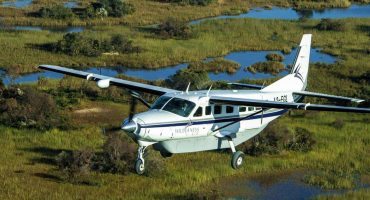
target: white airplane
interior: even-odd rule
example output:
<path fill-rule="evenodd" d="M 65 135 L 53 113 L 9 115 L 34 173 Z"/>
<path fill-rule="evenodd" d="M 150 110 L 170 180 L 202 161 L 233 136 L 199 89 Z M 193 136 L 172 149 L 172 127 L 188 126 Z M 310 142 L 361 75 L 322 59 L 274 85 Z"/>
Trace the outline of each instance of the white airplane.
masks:
<path fill-rule="evenodd" d="M 256 90 L 213 90 L 189 91 L 189 85 L 186 91 L 181 91 L 134 82 L 51 65 L 41 65 L 39 68 L 69 75 L 95 81 L 100 88 L 107 88 L 112 85 L 129 89 L 133 98 L 130 115 L 123 123 L 121 128 L 131 136 L 139 145 L 137 159 L 135 163 L 135 169 L 138 174 L 143 174 L 145 170 L 144 150 L 152 144 L 154 149 L 160 151 L 162 156 L 168 157 L 176 153 L 186 153 L 229 148 L 233 151 L 231 162 L 232 168 L 237 169 L 242 165 L 244 158 L 244 152 L 236 151 L 235 147 L 258 134 L 273 120 L 284 114 L 290 109 L 366 113 L 370 113 L 370 108 L 351 107 L 302 103 L 303 97 L 308 96 L 330 99 L 356 102 L 358 103 L 364 100 L 306 91 L 311 41 L 311 34 L 305 34 L 302 38 L 294 64 L 290 74 L 265 87 L 256 85 L 233 83 L 229 84 L 255 89 Z M 156 95 L 162 95 L 150 106 L 136 91 L 150 93 Z M 142 113 L 134 114 L 137 99 L 146 105 L 150 109 Z"/>

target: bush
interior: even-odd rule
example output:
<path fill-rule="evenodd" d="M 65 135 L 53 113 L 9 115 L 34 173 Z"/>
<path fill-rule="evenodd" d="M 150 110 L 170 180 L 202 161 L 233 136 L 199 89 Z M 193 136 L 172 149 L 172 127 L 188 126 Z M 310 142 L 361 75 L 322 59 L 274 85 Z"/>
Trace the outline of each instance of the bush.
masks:
<path fill-rule="evenodd" d="M 287 144 L 288 149 L 295 151 L 301 151 L 306 152 L 312 150 L 313 145 L 317 142 L 312 137 L 313 134 L 305 128 L 298 127 L 295 129 L 295 133 L 293 139 L 289 142 L 288 146 Z"/>
<path fill-rule="evenodd" d="M 160 2 L 173 3 L 177 3 L 183 5 L 199 5 L 204 6 L 208 5 L 216 0 L 156 0 Z"/>
<path fill-rule="evenodd" d="M 109 52 L 130 53 L 137 52 L 141 51 L 139 47 L 133 46 L 132 41 L 128 39 L 122 35 L 113 35 L 109 40 L 105 40 L 101 41 L 96 39 L 90 38 L 84 36 L 80 33 L 68 33 L 63 36 L 63 39 L 54 44 L 52 49 L 49 48 L 48 50 L 51 51 L 64 53 L 73 56 L 80 55 L 92 57 L 100 56 L 104 52 Z"/>
<path fill-rule="evenodd" d="M 284 56 L 280 54 L 272 53 L 271 53 L 267 55 L 266 58 L 268 61 L 273 61 L 282 62 L 284 60 Z"/>
<path fill-rule="evenodd" d="M 337 119 L 331 124 L 334 128 L 338 129 L 342 129 L 344 127 L 345 123 L 342 119 Z"/>
<path fill-rule="evenodd" d="M 127 141 L 122 139 L 118 134 L 113 134 L 108 137 L 107 141 L 103 144 L 103 153 L 97 159 L 95 164 L 95 168 L 101 171 L 116 173 L 127 174 L 131 170 L 133 170 L 134 163 L 136 159 L 136 151 L 135 146 Z"/>
<path fill-rule="evenodd" d="M 101 5 L 100 9 L 99 6 L 94 6 L 96 7 L 96 11 L 101 11 L 101 8 L 104 8 L 109 16 L 114 17 L 121 17 L 125 15 L 131 14 L 136 11 L 135 10 L 134 6 L 132 4 L 124 2 L 123 0 L 99 0 L 99 2 Z"/>
<path fill-rule="evenodd" d="M 264 154 L 278 154 L 283 151 L 288 150 L 297 151 L 301 151 L 306 152 L 312 149 L 312 148 L 315 143 L 315 141 L 312 136 L 313 134 L 306 129 L 300 127 L 296 128 L 294 132 L 281 125 L 276 123 L 272 123 L 260 134 L 255 137 L 251 140 L 241 145 L 240 146 L 241 150 L 248 154 L 254 156 L 258 156 Z"/>
<path fill-rule="evenodd" d="M 274 61 L 269 61 L 265 62 L 258 62 L 250 66 L 245 68 L 245 70 L 247 70 L 251 72 L 252 73 L 258 73 L 256 72 L 263 73 L 269 73 L 273 75 L 277 75 L 278 74 L 282 71 L 285 70 L 285 67 L 283 63 Z"/>
<path fill-rule="evenodd" d="M 237 63 L 232 61 L 226 60 L 222 58 L 217 58 L 207 62 L 197 62 L 191 63 L 188 67 L 188 69 L 193 70 L 203 70 L 209 72 L 219 73 L 222 72 L 226 72 L 230 74 L 234 73 L 240 68 L 240 64 Z"/>
<path fill-rule="evenodd" d="M 56 162 L 59 168 L 66 176 L 67 180 L 74 181 L 79 177 L 83 175 L 85 175 L 90 171 L 92 164 L 92 160 L 95 154 L 92 150 L 87 149 L 85 150 L 68 152 L 64 151 L 59 154 L 56 159 Z"/>
<path fill-rule="evenodd" d="M 203 70 L 185 69 L 183 69 L 178 71 L 173 75 L 169 77 L 170 78 L 165 80 L 167 87 L 169 87 L 180 90 L 185 90 L 190 82 L 191 84 L 191 88 L 194 89 L 200 89 L 209 84 L 210 80 L 207 72 Z"/>
<path fill-rule="evenodd" d="M 166 39 L 169 38 L 173 38 L 186 39 L 191 37 L 191 31 L 189 26 L 188 23 L 179 21 L 174 19 L 169 19 L 167 20 L 158 26 L 158 28 L 156 31 L 157 34 L 161 37 Z"/>
<path fill-rule="evenodd" d="M 65 128 L 69 127 L 67 118 L 60 113 L 57 109 L 55 102 L 51 96 L 47 94 L 39 92 L 35 88 L 29 87 L 17 88 L 19 87 L 10 87 L 9 89 L 5 89 L 0 97 L 0 122 L 6 125 L 19 128 L 23 127 L 28 128 L 34 128 L 42 130 L 49 129 L 56 127 L 61 128 Z"/>
<path fill-rule="evenodd" d="M 344 31 L 345 29 L 345 24 L 342 22 L 336 20 L 330 19 L 322 19 L 316 26 L 316 27 L 318 30 L 327 31 Z"/>
<path fill-rule="evenodd" d="M 73 17 L 74 15 L 74 14 L 70 8 L 67 8 L 62 5 L 57 5 L 48 8 L 42 7 L 38 12 L 39 17 L 44 18 L 62 19 L 69 19 Z"/>

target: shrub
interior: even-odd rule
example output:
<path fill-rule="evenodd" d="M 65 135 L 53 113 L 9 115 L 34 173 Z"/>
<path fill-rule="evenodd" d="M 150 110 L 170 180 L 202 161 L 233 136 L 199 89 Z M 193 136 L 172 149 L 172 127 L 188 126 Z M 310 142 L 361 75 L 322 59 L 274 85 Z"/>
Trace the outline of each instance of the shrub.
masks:
<path fill-rule="evenodd" d="M 128 39 L 122 35 L 113 35 L 109 40 L 105 40 L 101 41 L 96 39 L 86 37 L 80 33 L 68 33 L 63 36 L 63 39 L 54 44 L 52 51 L 64 53 L 72 56 L 81 55 L 92 57 L 100 56 L 104 52 L 115 52 L 126 53 L 139 52 L 141 48 L 133 46 L 132 41 Z"/>
<path fill-rule="evenodd" d="M 76 151 L 68 152 L 64 151 L 59 154 L 56 159 L 56 162 L 60 170 L 65 174 L 67 179 L 71 181 L 73 181 L 77 178 L 88 173 L 90 171 L 92 164 L 92 160 L 95 154 L 92 150 L 87 149 L 85 150 Z"/>
<path fill-rule="evenodd" d="M 101 7 L 97 6 L 94 7 L 96 7 L 95 11 L 99 11 L 102 12 L 101 8 L 104 8 L 109 16 L 114 17 L 121 17 L 125 15 L 131 14 L 136 11 L 133 5 L 129 3 L 127 3 L 121 0 L 99 0 L 100 5 L 101 3 Z M 99 5 L 98 4 L 94 4 L 97 5 Z"/>
<path fill-rule="evenodd" d="M 345 24 L 342 22 L 336 20 L 330 19 L 322 19 L 316 26 L 316 27 L 318 30 L 329 31 L 344 31 L 345 29 Z"/>
<path fill-rule="evenodd" d="M 193 70 L 204 70 L 204 71 L 217 73 L 222 72 L 226 72 L 231 74 L 236 72 L 240 67 L 240 66 L 238 63 L 223 59 L 224 58 L 217 58 L 207 62 L 197 62 L 191 63 L 188 67 L 188 69 Z"/>
<path fill-rule="evenodd" d="M 285 150 L 300 151 L 306 152 L 312 149 L 312 148 L 315 143 L 315 141 L 312 136 L 312 133 L 305 129 L 300 127 L 296 128 L 294 132 L 281 125 L 276 123 L 272 123 L 260 134 L 253 138 L 252 140 L 248 141 L 240 146 L 241 150 L 248 154 L 255 156 L 258 156 L 262 154 L 277 154 Z"/>
<path fill-rule="evenodd" d="M 338 129 L 342 129 L 344 127 L 345 123 L 342 119 L 337 119 L 331 124 L 334 128 Z"/>
<path fill-rule="evenodd" d="M 247 70 L 253 73 L 259 72 L 260 73 L 269 73 L 273 75 L 276 75 L 282 71 L 285 70 L 285 67 L 283 63 L 274 61 L 268 61 L 266 62 L 258 62 L 250 66 L 245 68 L 245 70 Z"/>
<path fill-rule="evenodd" d="M 185 69 L 183 69 L 178 71 L 173 75 L 166 79 L 166 85 L 169 87 L 180 90 L 185 90 L 187 87 L 190 82 L 191 84 L 191 88 L 196 89 L 200 89 L 209 83 L 210 81 L 209 77 L 207 72 L 203 70 Z"/>
<path fill-rule="evenodd" d="M 269 61 L 273 61 L 282 62 L 284 60 L 284 56 L 280 54 L 273 53 L 269 53 L 271 54 L 266 55 L 266 59 Z"/>
<path fill-rule="evenodd" d="M 295 133 L 293 138 L 289 143 L 287 146 L 289 150 L 308 152 L 306 151 L 312 150 L 313 145 L 317 142 L 312 138 L 313 133 L 304 128 L 298 127 L 295 129 Z"/>
<path fill-rule="evenodd" d="M 48 8 L 42 7 L 38 12 L 39 17 L 44 18 L 62 19 L 69 19 L 73 17 L 74 15 L 74 14 L 70 8 L 67 8 L 62 5 L 57 5 Z"/>
<path fill-rule="evenodd" d="M 136 159 L 136 151 L 135 146 L 127 141 L 122 139 L 118 134 L 111 134 L 106 141 L 103 146 L 103 153 L 97 158 L 97 162 L 95 164 L 95 168 L 99 170 L 113 173 L 117 173 L 126 174 L 133 169 L 133 164 Z"/>
<path fill-rule="evenodd" d="M 47 94 L 39 92 L 35 88 L 29 87 L 17 88 L 19 87 L 10 87 L 9 89 L 5 89 L 0 97 L 0 122 L 6 125 L 14 127 L 19 127 L 34 128 L 42 130 L 49 129 L 54 127 L 63 128 L 68 128 L 68 119 L 60 113 L 57 109 L 55 102 L 51 96 Z"/>
<path fill-rule="evenodd" d="M 180 21 L 173 19 L 169 19 L 167 20 L 158 26 L 158 30 L 157 28 L 156 32 L 160 37 L 165 38 L 175 38 L 186 39 L 191 37 L 191 31 L 189 26 L 188 23 Z"/>
<path fill-rule="evenodd" d="M 156 0 L 160 2 L 172 3 L 176 3 L 184 5 L 198 5 L 205 6 L 215 1 L 216 0 Z"/>

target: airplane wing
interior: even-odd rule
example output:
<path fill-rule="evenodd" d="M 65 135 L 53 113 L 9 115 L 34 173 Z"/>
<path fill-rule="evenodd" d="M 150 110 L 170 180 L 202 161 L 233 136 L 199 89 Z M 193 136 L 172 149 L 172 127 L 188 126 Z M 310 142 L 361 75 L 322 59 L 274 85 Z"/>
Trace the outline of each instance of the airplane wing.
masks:
<path fill-rule="evenodd" d="M 210 102 L 222 104 L 238 105 L 253 106 L 267 108 L 291 109 L 311 110 L 322 111 L 348 112 L 363 113 L 370 113 L 370 109 L 368 108 L 349 107 L 341 106 L 325 105 L 305 103 L 285 102 L 280 102 L 264 100 L 260 100 L 240 98 L 234 98 L 217 96 L 214 96 L 210 97 Z"/>
<path fill-rule="evenodd" d="M 320 93 L 311 92 L 307 91 L 301 91 L 297 92 L 293 92 L 294 95 L 308 96 L 322 98 L 338 100 L 350 101 L 354 102 L 359 103 L 363 102 L 365 100 L 354 98 L 352 98 L 340 96 L 326 94 Z"/>
<path fill-rule="evenodd" d="M 55 72 L 73 76 L 76 77 L 83 78 L 89 80 L 98 81 L 103 80 L 107 80 L 108 85 L 114 85 L 119 87 L 123 87 L 132 90 L 139 91 L 153 94 L 158 95 L 162 95 L 166 93 L 175 92 L 179 92 L 176 90 L 170 89 L 151 85 L 147 84 L 130 81 L 120 79 L 107 76 L 100 75 L 72 69 L 62 67 L 58 66 L 48 65 L 40 65 L 39 68 L 42 69 Z"/>
<path fill-rule="evenodd" d="M 226 83 L 229 85 L 239 86 L 242 87 L 254 89 L 261 89 L 264 87 L 261 85 L 250 84 L 240 83 L 236 83 L 230 82 L 232 83 Z"/>

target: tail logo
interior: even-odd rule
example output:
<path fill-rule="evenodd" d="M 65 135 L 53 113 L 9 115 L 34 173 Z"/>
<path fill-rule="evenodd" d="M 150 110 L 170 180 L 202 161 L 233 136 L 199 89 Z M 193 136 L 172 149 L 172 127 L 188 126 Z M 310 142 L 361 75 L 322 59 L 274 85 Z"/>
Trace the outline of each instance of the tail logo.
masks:
<path fill-rule="evenodd" d="M 303 84 L 304 82 L 303 77 L 299 71 L 301 66 L 300 65 L 299 63 L 298 65 L 293 72 L 294 74 L 295 72 L 295 76 L 293 76 L 301 80 Z"/>

